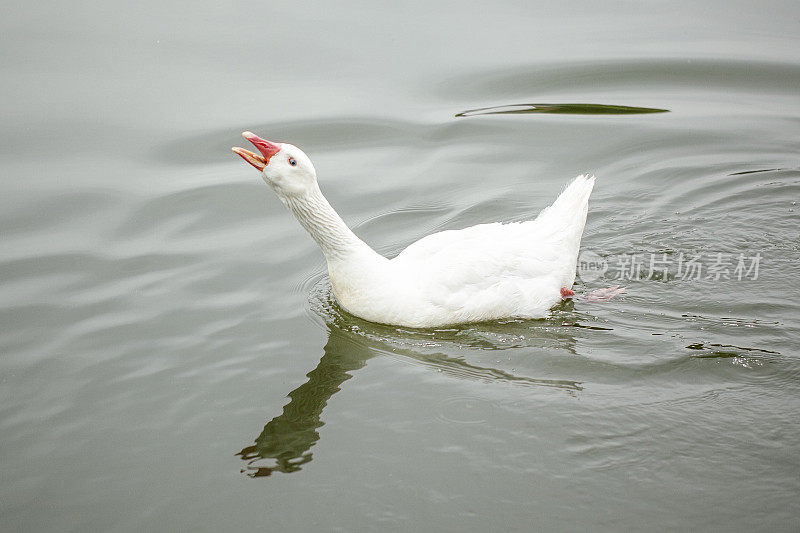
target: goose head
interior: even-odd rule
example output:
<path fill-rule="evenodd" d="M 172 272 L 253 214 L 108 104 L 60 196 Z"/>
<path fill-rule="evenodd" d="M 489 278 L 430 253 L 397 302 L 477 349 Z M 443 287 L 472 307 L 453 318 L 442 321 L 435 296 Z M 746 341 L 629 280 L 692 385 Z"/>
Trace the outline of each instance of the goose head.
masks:
<path fill-rule="evenodd" d="M 285 198 L 308 195 L 316 186 L 317 179 L 315 168 L 306 154 L 297 147 L 287 143 L 275 143 L 261 138 L 246 130 L 242 136 L 252 143 L 261 155 L 242 148 L 236 147 L 231 149 L 247 162 L 261 172 L 263 180 L 274 189 L 278 195 Z"/>

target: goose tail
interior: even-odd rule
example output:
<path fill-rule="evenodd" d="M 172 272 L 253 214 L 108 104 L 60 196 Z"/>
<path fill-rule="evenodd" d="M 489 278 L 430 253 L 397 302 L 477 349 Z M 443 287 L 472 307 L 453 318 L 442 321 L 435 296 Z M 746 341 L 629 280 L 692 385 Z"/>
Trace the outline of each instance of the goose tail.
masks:
<path fill-rule="evenodd" d="M 580 175 L 568 184 L 552 205 L 541 212 L 537 219 L 560 231 L 564 231 L 570 234 L 577 233 L 578 243 L 583 232 L 588 210 L 588 201 L 595 183 L 595 175 Z"/>
<path fill-rule="evenodd" d="M 595 183 L 595 176 L 581 175 L 573 180 L 562 192 L 551 206 L 542 211 L 536 220 L 537 226 L 546 228 L 547 233 L 553 237 L 552 244 L 557 248 L 560 261 L 556 270 L 562 273 L 561 286 L 567 288 L 571 287 L 575 280 L 577 262 L 588 211 L 588 201 Z"/>

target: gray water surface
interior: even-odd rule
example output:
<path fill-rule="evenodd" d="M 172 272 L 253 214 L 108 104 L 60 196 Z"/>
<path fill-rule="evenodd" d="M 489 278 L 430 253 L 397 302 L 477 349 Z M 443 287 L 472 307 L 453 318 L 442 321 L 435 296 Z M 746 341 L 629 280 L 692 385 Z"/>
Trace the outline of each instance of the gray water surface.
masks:
<path fill-rule="evenodd" d="M 796 531 L 800 526 L 800 20 L 797 2 L 487 3 L 406 2 L 401 5 L 222 2 L 214 6 L 146 1 L 135 4 L 94 2 L 7 4 L 0 25 L 0 117 L 0 299 L 0 519 L 8 531 L 533 531 Z M 229 151 L 243 130 L 303 147 L 316 165 L 322 190 L 360 237 L 388 256 L 434 231 L 535 217 L 577 173 L 598 176 L 582 248 L 608 269 L 600 277 L 584 271 L 575 288 L 579 295 L 611 285 L 625 285 L 626 295 L 607 303 L 580 299 L 557 307 L 550 318 L 419 331 L 371 324 L 342 312 L 332 298 L 321 253 L 252 169 Z M 704 269 L 685 274 L 691 258 Z"/>

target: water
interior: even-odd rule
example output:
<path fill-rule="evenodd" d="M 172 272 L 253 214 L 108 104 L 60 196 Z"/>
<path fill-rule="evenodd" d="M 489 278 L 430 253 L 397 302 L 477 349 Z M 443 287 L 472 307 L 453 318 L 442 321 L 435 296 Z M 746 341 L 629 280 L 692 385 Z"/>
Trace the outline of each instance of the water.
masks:
<path fill-rule="evenodd" d="M 2 21 L 0 163 L 2 327 L 0 334 L 0 513 L 8 531 L 276 530 L 407 531 L 797 530 L 800 517 L 800 303 L 800 205 L 800 11 L 795 3 L 581 3 L 568 5 L 407 3 L 386 8 L 371 3 L 313 4 L 82 3 L 7 4 Z M 343 313 L 332 301 L 321 254 L 255 173 L 229 150 L 244 129 L 299 145 L 314 159 L 325 194 L 359 235 L 388 255 L 435 230 L 535 216 L 571 177 L 587 171 L 598 175 L 583 246 L 609 268 L 603 276 L 586 275 L 575 289 L 580 293 L 621 282 L 628 294 L 612 302 L 575 301 L 554 309 L 553 317 L 420 332 L 370 324 Z M 702 279 L 685 280 L 675 269 L 700 254 Z M 760 256 L 758 276 L 735 271 L 740 253 L 748 268 Z M 724 276 L 707 278 L 717 257 L 730 261 Z M 649 258 L 666 261 L 667 275 L 649 273 Z M 626 261 L 635 255 L 645 267 L 626 276 Z"/>

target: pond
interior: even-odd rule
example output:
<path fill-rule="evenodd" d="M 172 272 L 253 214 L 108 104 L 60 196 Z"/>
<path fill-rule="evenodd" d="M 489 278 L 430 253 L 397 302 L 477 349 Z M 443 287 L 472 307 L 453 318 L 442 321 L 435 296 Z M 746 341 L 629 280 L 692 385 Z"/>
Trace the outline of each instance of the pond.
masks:
<path fill-rule="evenodd" d="M 0 329 L 0 511 L 10 531 L 309 531 L 555 531 L 796 530 L 800 516 L 800 81 L 800 9 L 795 2 L 550 4 L 413 2 L 389 6 L 349 0 L 338 4 L 145 2 L 8 5 L 3 18 L 1 188 Z M 546 320 L 516 320 L 425 330 L 371 324 L 343 312 L 333 300 L 322 253 L 253 170 L 229 151 L 244 130 L 301 147 L 314 160 L 323 192 L 357 235 L 389 257 L 426 234 L 480 223 L 532 219 L 578 174 L 596 174 L 575 292 L 622 284 L 627 293 L 609 302 L 578 300 L 558 305 Z"/>

